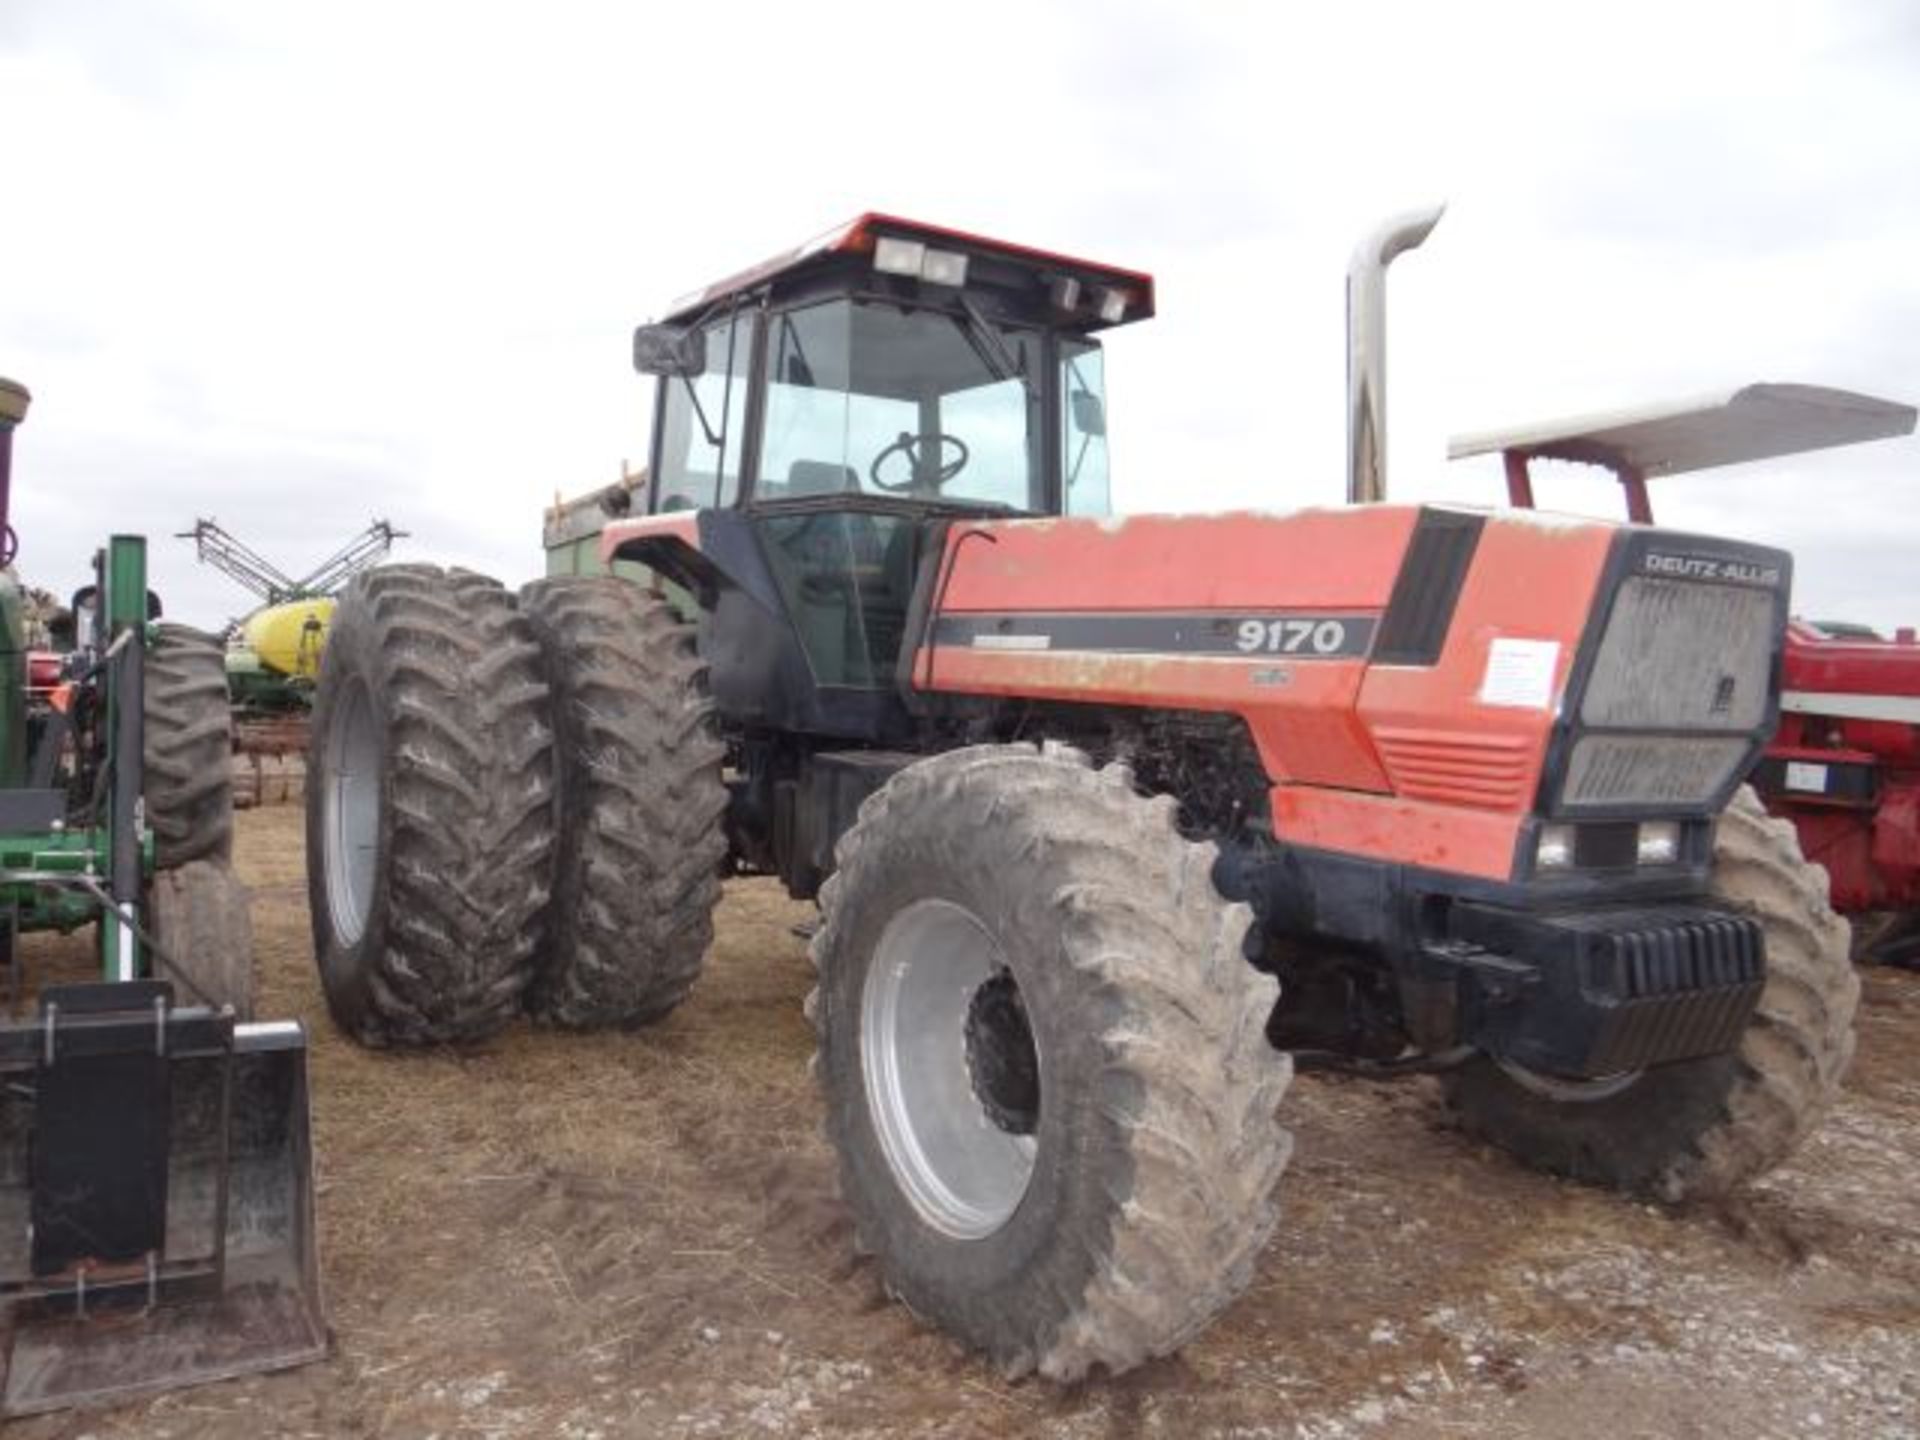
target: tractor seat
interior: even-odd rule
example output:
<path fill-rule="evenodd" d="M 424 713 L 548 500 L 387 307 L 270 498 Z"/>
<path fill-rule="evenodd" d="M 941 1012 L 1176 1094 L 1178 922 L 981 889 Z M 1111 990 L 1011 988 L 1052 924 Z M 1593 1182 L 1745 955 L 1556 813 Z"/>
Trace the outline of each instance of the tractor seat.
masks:
<path fill-rule="evenodd" d="M 839 464 L 810 460 L 796 460 L 789 466 L 786 496 L 792 498 L 859 492 L 857 474 L 852 468 Z"/>

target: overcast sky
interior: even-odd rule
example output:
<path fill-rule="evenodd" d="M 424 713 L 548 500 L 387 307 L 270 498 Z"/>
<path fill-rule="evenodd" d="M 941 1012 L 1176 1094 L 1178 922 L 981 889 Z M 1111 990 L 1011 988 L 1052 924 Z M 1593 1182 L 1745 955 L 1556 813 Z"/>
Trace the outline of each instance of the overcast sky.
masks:
<path fill-rule="evenodd" d="M 212 625 L 249 602 L 172 534 L 209 515 L 297 573 L 379 515 L 412 532 L 402 556 L 458 560 L 517 581 L 539 572 L 542 504 L 608 482 L 645 454 L 649 385 L 628 368 L 629 330 L 674 297 L 868 209 L 885 209 L 1155 272 L 1160 318 L 1112 336 L 1107 364 L 1116 500 L 1127 511 L 1337 503 L 1343 494 L 1342 270 L 1355 239 L 1384 214 L 1442 198 L 1451 210 L 1426 247 L 1395 266 L 1390 312 L 1392 493 L 1490 502 L 1501 493 L 1497 460 L 1448 465 L 1448 434 L 1769 380 L 1809 381 L 1920 400 L 1920 6 L 1913 3 L 1504 5 L 906 4 L 262 4 L 231 0 L 0 0 L 0 367 L 37 396 L 17 443 L 13 511 L 26 579 L 65 591 L 108 528 L 148 532 L 171 613 Z M 1661 520 L 1791 546 L 1802 612 L 1891 624 L 1920 622 L 1920 442 L 1911 439 L 1655 483 Z M 1615 513 L 1616 497 L 1556 466 L 1539 483 L 1548 504 Z"/>

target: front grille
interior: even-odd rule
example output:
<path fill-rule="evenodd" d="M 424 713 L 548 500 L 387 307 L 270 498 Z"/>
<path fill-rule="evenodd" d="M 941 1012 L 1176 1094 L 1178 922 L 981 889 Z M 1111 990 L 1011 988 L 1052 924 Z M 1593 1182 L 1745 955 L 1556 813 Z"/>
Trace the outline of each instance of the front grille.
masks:
<path fill-rule="evenodd" d="M 1628 579 L 1617 592 L 1581 706 L 1580 723 L 1593 728 L 1752 731 L 1764 722 L 1777 621 L 1775 593 L 1762 589 L 1638 576 Z"/>
<path fill-rule="evenodd" d="M 1665 736 L 1586 735 L 1575 741 L 1561 798 L 1567 806 L 1629 805 L 1653 807 L 1699 804 L 1717 795 L 1749 752 L 1749 742 L 1743 738 L 1704 738 Z"/>

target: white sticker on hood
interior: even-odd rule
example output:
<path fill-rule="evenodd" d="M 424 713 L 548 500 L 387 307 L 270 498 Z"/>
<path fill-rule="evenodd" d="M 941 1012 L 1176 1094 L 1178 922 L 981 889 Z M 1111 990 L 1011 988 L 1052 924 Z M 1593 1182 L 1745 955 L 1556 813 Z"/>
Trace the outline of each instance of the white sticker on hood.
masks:
<path fill-rule="evenodd" d="M 1549 709 L 1552 703 L 1554 678 L 1561 646 L 1558 641 L 1500 637 L 1493 640 L 1478 698 L 1482 704 L 1512 708 Z"/>

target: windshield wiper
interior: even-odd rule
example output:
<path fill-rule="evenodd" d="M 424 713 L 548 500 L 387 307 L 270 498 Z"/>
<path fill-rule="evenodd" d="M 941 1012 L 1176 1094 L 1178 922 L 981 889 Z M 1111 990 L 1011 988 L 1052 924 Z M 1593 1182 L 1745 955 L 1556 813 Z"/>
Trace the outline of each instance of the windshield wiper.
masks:
<path fill-rule="evenodd" d="M 963 293 L 958 298 L 964 314 L 963 334 L 997 381 L 1019 378 L 1030 402 L 1039 400 L 1038 391 L 1023 362 L 1013 354 L 1000 331 L 987 320 L 970 297 Z"/>
<path fill-rule="evenodd" d="M 708 445 L 716 449 L 722 448 L 724 438 L 723 433 L 717 433 L 708 418 L 698 393 L 691 379 L 683 374 L 680 378 L 685 388 Z"/>
<path fill-rule="evenodd" d="M 1077 408 L 1071 403 L 1082 395 L 1091 396 L 1091 392 L 1079 370 L 1078 357 L 1074 356 L 1065 361 L 1070 385 L 1069 414 L 1077 413 Z M 1080 444 L 1066 478 L 1067 489 L 1071 491 L 1075 486 L 1093 435 L 1090 430 L 1082 430 Z"/>
<path fill-rule="evenodd" d="M 722 386 L 723 399 L 720 428 L 717 433 L 707 415 L 692 377 L 683 373 L 680 377 L 708 444 L 717 450 L 723 450 L 726 428 L 729 422 L 733 368 L 737 338 L 739 304 L 737 300 L 728 313 L 728 347 Z M 688 328 L 703 328 L 714 315 L 717 307 L 709 307 Z"/>
<path fill-rule="evenodd" d="M 774 371 L 784 383 L 813 389 L 816 384 L 812 368 L 805 356 L 798 331 L 792 322 L 790 313 L 782 312 L 779 318 L 781 334 Z M 787 352 L 791 343 L 791 355 Z"/>

